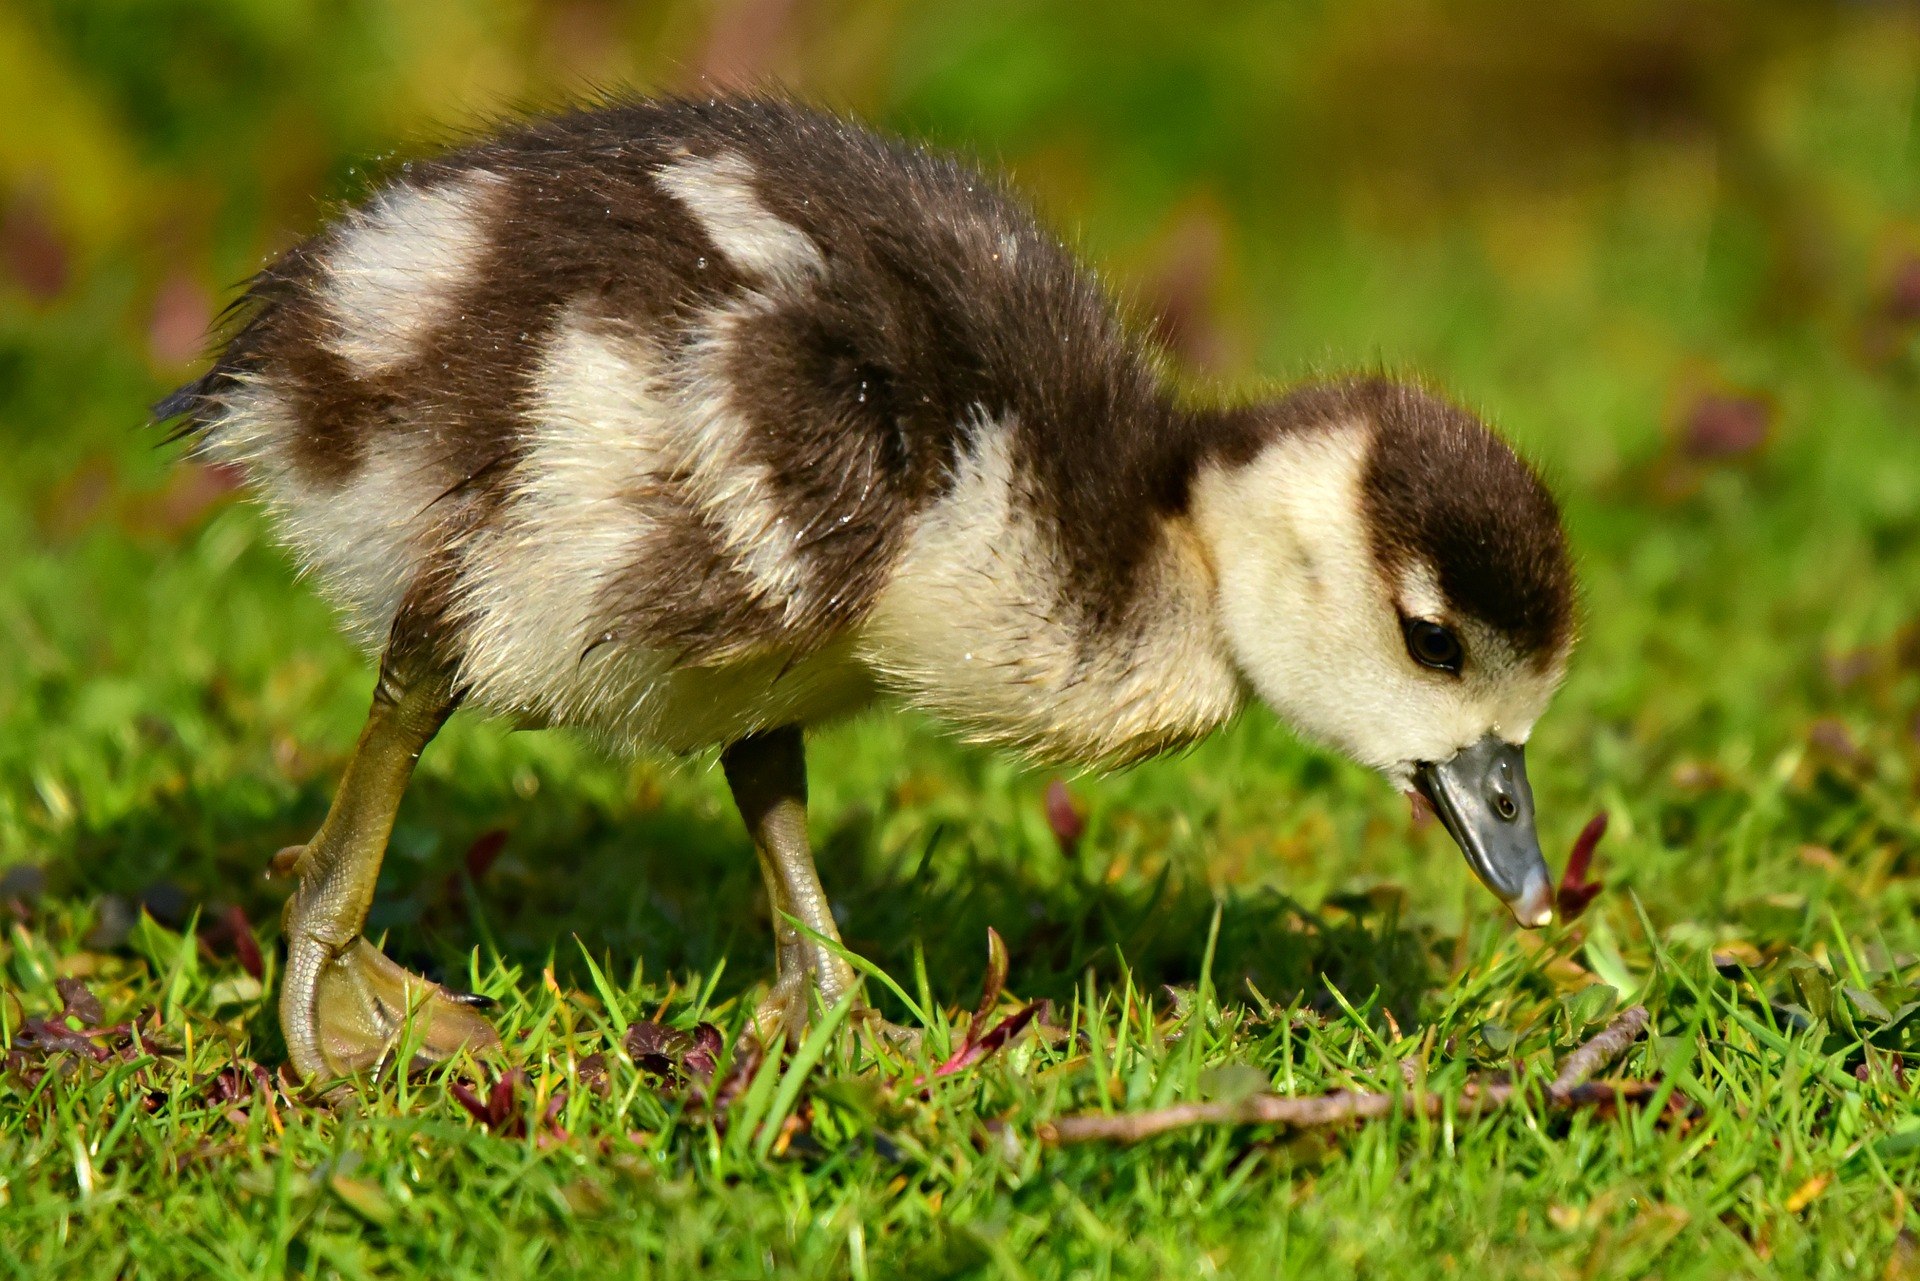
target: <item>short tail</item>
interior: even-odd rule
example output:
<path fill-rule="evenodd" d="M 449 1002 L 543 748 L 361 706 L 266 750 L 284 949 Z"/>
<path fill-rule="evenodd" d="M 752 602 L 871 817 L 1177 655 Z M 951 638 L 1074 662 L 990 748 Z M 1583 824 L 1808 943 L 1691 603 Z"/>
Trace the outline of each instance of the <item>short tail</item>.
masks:
<path fill-rule="evenodd" d="M 217 366 L 201 376 L 175 389 L 150 408 L 149 426 L 168 428 L 164 443 L 170 444 L 193 436 L 210 423 L 214 415 L 213 395 L 223 376 L 222 370 Z"/>
<path fill-rule="evenodd" d="M 219 420 L 225 409 L 222 397 L 257 364 L 262 322 L 279 306 L 291 286 L 284 274 L 285 260 L 251 277 L 213 322 L 212 333 L 217 336 L 215 364 L 204 374 L 172 391 L 150 408 L 149 426 L 169 428 L 163 442 L 170 444 L 196 436 Z"/>

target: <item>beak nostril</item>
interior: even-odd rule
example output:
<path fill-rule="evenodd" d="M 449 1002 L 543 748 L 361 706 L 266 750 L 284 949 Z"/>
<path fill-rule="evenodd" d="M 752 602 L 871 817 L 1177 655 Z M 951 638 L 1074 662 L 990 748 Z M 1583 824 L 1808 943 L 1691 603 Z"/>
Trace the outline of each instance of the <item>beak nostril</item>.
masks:
<path fill-rule="evenodd" d="M 1512 797 L 1504 793 L 1498 793 L 1494 799 L 1494 808 L 1500 819 L 1511 822 L 1517 817 L 1518 810 L 1516 803 Z"/>

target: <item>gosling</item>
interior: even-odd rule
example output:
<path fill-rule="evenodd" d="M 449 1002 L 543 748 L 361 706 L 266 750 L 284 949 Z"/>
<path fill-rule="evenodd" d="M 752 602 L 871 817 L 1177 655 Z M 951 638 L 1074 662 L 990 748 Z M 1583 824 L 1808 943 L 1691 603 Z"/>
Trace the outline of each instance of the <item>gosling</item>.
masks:
<path fill-rule="evenodd" d="M 718 752 L 770 889 L 778 968 L 759 1026 L 796 1035 L 814 996 L 833 1006 L 855 989 L 806 837 L 803 730 L 888 696 L 941 717 L 968 737 L 1047 761 L 1112 767 L 1207 735 L 1256 695 L 1295 728 L 1427 798 L 1477 874 L 1530 927 L 1552 919 L 1522 747 L 1564 673 L 1572 643 L 1572 577 L 1557 506 L 1534 472 L 1471 414 L 1419 388 L 1372 377 L 1320 382 L 1251 404 L 1197 407 L 1181 399 L 1095 279 L 998 181 L 959 160 L 784 101 L 725 99 L 626 102 L 530 121 L 402 172 L 249 283 L 213 368 L 156 406 L 200 459 L 241 468 L 282 538 L 380 664 L 371 713 L 320 831 L 274 861 L 292 875 L 280 1014 L 293 1067 L 308 1078 L 344 1077 L 380 1062 L 410 1024 L 428 1060 L 498 1044 L 475 1001 L 403 970 L 362 933 L 396 809 L 420 753 L 456 706 L 485 708 L 526 726 L 579 726 L 619 751 Z"/>

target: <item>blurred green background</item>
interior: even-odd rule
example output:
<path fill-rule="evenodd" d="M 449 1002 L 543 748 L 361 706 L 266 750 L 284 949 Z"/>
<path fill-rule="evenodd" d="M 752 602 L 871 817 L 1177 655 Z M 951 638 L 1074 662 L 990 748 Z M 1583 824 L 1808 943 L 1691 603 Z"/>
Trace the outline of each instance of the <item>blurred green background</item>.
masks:
<path fill-rule="evenodd" d="M 952 742 L 913 717 L 871 716 L 815 740 L 813 831 L 850 946 L 905 978 L 922 946 L 939 1003 L 971 1005 L 987 925 L 1005 934 L 1023 998 L 1194 982 L 1215 903 L 1223 903 L 1214 983 L 1230 1005 L 1259 990 L 1309 1008 L 1216 1048 L 1293 1090 L 1348 1084 L 1409 1028 L 1438 1065 L 1549 1064 L 1576 1036 L 1560 998 L 1596 981 L 1643 995 L 1709 1130 L 1615 1128 L 1538 1148 L 1530 1118 L 1487 1122 L 1455 1145 L 1379 1127 L 1310 1161 L 1285 1147 L 1234 1202 L 1229 1136 L 1053 1163 L 1050 1184 L 996 1171 L 976 1124 L 1108 1104 L 1081 1059 L 1033 1073 L 999 1060 L 977 1099 L 900 1124 L 931 1152 L 916 1191 L 899 1199 L 891 1163 L 809 1168 L 812 1189 L 857 1225 L 889 1206 L 894 1250 L 931 1249 L 1011 1221 L 1036 1241 L 1123 1259 L 1304 1261 L 1402 1276 L 1436 1261 L 1489 1275 L 1541 1275 L 1548 1261 L 1637 1276 L 1665 1251 L 1673 1275 L 1762 1274 L 1773 1252 L 1834 1276 L 1920 1255 L 1910 1204 L 1915 1074 L 1856 1054 L 1855 1025 L 1911 1053 L 1920 991 L 1920 7 L 1907 3 L 1767 4 L 1725 0 L 1357 0 L 1272 5 L 863 0 L 616 4 L 603 0 L 0 0 L 0 967 L 0 1042 L 60 1004 L 55 974 L 89 980 L 116 1017 L 156 1005 L 188 1053 L 163 1081 L 175 1101 L 131 1133 L 150 1155 L 222 1130 L 199 1064 L 279 1062 L 270 995 L 237 970 L 230 930 L 184 943 L 133 922 L 135 904 L 175 929 L 239 909 L 270 937 L 284 889 L 259 879 L 267 853 L 314 830 L 365 709 L 372 676 L 249 506 L 141 427 L 147 404 L 198 369 L 205 333 L 234 286 L 397 163 L 498 115 L 597 93 L 775 86 L 1002 164 L 1180 359 L 1188 378 L 1228 395 L 1323 371 L 1377 368 L 1424 377 L 1483 411 L 1543 465 L 1563 498 L 1584 581 L 1584 644 L 1530 754 L 1552 861 L 1596 808 L 1611 814 L 1597 905 L 1570 931 L 1517 936 L 1450 846 L 1375 778 L 1299 746 L 1259 709 L 1189 754 L 1071 785 L 1091 822 L 1078 851 L 1062 850 L 1043 814 L 1048 776 Z M 751 856 L 711 763 L 609 762 L 572 740 L 458 717 L 431 750 L 402 813 L 373 921 L 399 959 L 494 993 L 542 1080 L 573 1080 L 573 1013 L 597 1009 L 568 934 L 629 979 L 627 1002 L 689 1020 L 707 978 L 725 998 L 768 976 L 767 924 Z M 366 1173 L 400 1197 L 426 1143 L 451 1200 L 372 1231 L 362 1202 L 317 1213 L 338 1247 L 404 1263 L 444 1228 L 489 1276 L 502 1243 L 539 1239 L 574 1176 L 563 1152 L 522 1187 L 518 1140 L 480 1139 L 450 1100 L 401 1092 Z M 791 1247 L 838 1275 L 848 1226 L 802 1230 L 796 1167 L 703 1167 L 707 1130 L 573 1092 L 582 1143 L 657 1124 L 647 1159 L 682 1201 L 638 1177 L 606 1194 L 685 1258 L 773 1260 Z M 89 1245 L 94 1262 L 232 1251 L 281 1269 L 299 1225 L 236 1227 L 354 1134 L 316 1113 L 269 1138 L 254 1114 L 251 1176 L 124 1156 L 100 1185 L 145 1209 L 127 1246 Z M 17 1166 L 23 1242 L 59 1241 L 92 1169 L 79 1138 L 103 1075 L 0 1122 L 0 1220 Z M 1760 992 L 1833 1058 L 1812 1076 L 1800 1043 L 1742 1041 L 1702 992 L 1732 1004 Z M 1908 1117 L 1869 1177 L 1859 1143 Z M 1172 1096 L 1142 1067 L 1121 1105 Z M 1321 979 L 1370 1004 L 1342 1025 Z M 1813 972 L 1851 976 L 1853 1016 Z M 171 1197 L 206 1231 L 181 1242 Z"/>

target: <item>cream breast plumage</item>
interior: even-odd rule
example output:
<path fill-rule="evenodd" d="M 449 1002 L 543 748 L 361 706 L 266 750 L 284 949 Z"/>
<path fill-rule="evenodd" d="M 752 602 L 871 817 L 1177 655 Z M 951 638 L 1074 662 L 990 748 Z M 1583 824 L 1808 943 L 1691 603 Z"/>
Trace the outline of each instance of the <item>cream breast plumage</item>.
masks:
<path fill-rule="evenodd" d="M 965 163 L 781 101 L 724 99 L 627 103 L 531 122 L 407 170 L 259 276 L 212 370 L 159 405 L 203 457 L 243 467 L 278 531 L 382 662 L 371 718 L 320 833 L 280 859 L 300 879 L 285 916 L 289 958 L 280 1008 L 294 1065 L 308 1076 L 350 1072 L 380 1059 L 413 1008 L 432 1055 L 491 1044 L 493 1032 L 463 998 L 398 969 L 360 935 L 394 811 L 418 753 L 457 705 L 591 732 L 622 749 L 718 749 L 773 889 L 779 975 L 764 1012 L 791 1030 L 805 1023 L 811 986 L 833 1001 L 853 988 L 805 839 L 802 729 L 888 697 L 926 708 L 973 738 L 1054 760 L 1129 762 L 1210 732 L 1254 692 L 1300 730 L 1427 794 L 1481 876 L 1533 924 L 1548 907 L 1520 748 L 1562 674 L 1571 642 L 1571 576 L 1556 507 L 1531 470 L 1471 415 L 1422 390 L 1373 378 L 1321 383 L 1252 404 L 1199 408 L 1180 400 L 1089 273 L 998 182 Z"/>

